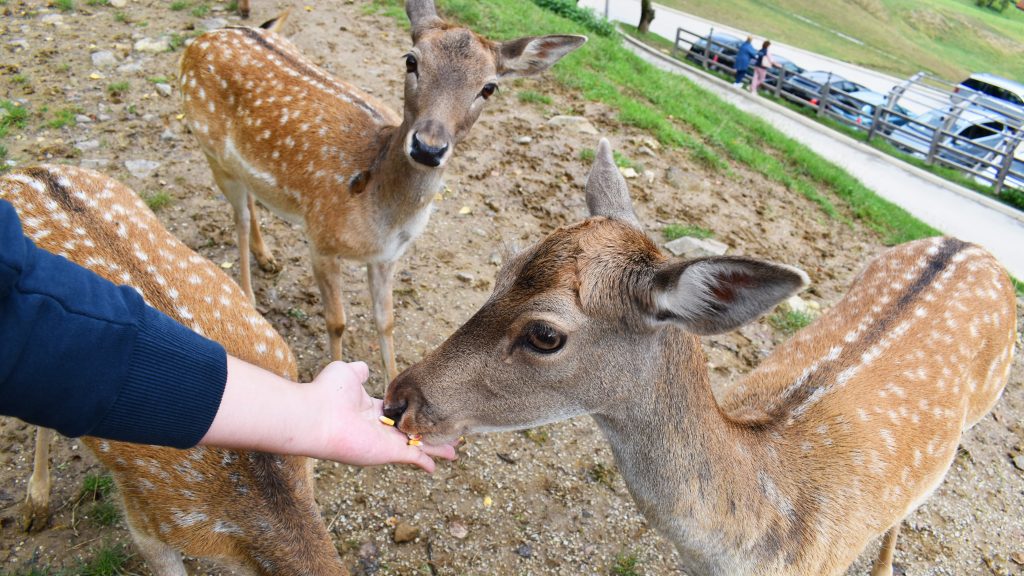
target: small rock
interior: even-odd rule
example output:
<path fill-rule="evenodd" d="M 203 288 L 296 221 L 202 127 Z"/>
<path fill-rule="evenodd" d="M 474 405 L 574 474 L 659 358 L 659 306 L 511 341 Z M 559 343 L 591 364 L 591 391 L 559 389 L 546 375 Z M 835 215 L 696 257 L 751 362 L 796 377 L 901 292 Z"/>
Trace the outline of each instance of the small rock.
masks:
<path fill-rule="evenodd" d="M 468 535 L 468 529 L 466 525 L 461 522 L 457 521 L 452 521 L 449 525 L 449 533 L 454 537 L 460 540 L 465 539 Z"/>
<path fill-rule="evenodd" d="M 400 521 L 396 526 L 393 535 L 394 542 L 399 544 L 413 541 L 414 540 L 419 537 L 420 531 L 419 529 L 404 521 Z"/>
<path fill-rule="evenodd" d="M 468 273 L 462 272 L 456 273 L 456 278 L 463 282 L 467 283 L 471 283 L 474 281 L 474 277 Z"/>
<path fill-rule="evenodd" d="M 688 258 L 696 258 L 710 256 L 717 256 L 725 254 L 728 249 L 728 245 L 713 239 L 701 239 L 693 237 L 682 237 L 665 244 L 665 248 L 677 256 L 682 256 Z"/>
<path fill-rule="evenodd" d="M 174 141 L 178 139 L 178 135 L 174 131 L 168 128 L 161 133 L 160 138 L 163 141 Z"/>
<path fill-rule="evenodd" d="M 159 162 L 148 160 L 129 160 L 124 162 L 126 168 L 134 177 L 142 179 L 150 175 L 154 170 L 160 166 Z"/>
<path fill-rule="evenodd" d="M 15 51 L 22 50 L 28 50 L 30 47 L 30 45 L 26 38 L 19 38 L 8 41 L 8 45 L 12 47 Z"/>
<path fill-rule="evenodd" d="M 809 312 L 810 308 L 807 302 L 798 295 L 794 295 L 784 301 L 785 306 L 790 310 L 794 312 L 806 314 Z"/>
<path fill-rule="evenodd" d="M 141 52 L 160 53 L 170 51 L 170 46 L 167 38 L 152 39 L 148 38 L 143 38 L 135 42 L 134 46 L 134 50 Z"/>
<path fill-rule="evenodd" d="M 125 74 L 129 74 L 138 72 L 143 69 L 143 64 L 140 62 L 129 61 L 119 66 L 116 70 L 118 73 Z"/>
<path fill-rule="evenodd" d="M 109 2 L 112 7 L 118 8 L 122 8 L 126 6 L 127 4 L 127 0 L 110 0 Z"/>
<path fill-rule="evenodd" d="M 646 146 L 640 146 L 638 149 L 638 153 L 641 154 L 650 156 L 654 157 L 658 155 L 651 149 Z"/>
<path fill-rule="evenodd" d="M 500 253 L 495 251 L 490 254 L 488 259 L 489 263 L 496 266 L 500 266 L 502 263 L 502 257 Z"/>
<path fill-rule="evenodd" d="M 524 136 L 517 138 L 516 142 L 519 144 L 528 144 L 532 142 L 533 138 L 530 136 Z"/>
<path fill-rule="evenodd" d="M 638 173 L 634 168 L 630 167 L 625 167 L 619 169 L 623 177 L 627 179 L 632 179 L 638 177 Z"/>
<path fill-rule="evenodd" d="M 86 115 L 82 114 L 75 115 L 75 119 L 77 123 L 90 123 L 92 122 L 92 118 Z"/>
<path fill-rule="evenodd" d="M 547 125 L 554 127 L 569 127 L 574 129 L 580 133 L 594 135 L 599 135 L 598 131 L 590 122 L 587 118 L 578 116 L 556 115 L 547 121 Z"/>
<path fill-rule="evenodd" d="M 40 22 L 47 24 L 55 25 L 63 22 L 63 16 L 59 14 L 46 14 L 40 18 Z"/>
<path fill-rule="evenodd" d="M 108 167 L 110 163 L 109 159 L 94 158 L 92 159 L 82 159 L 79 161 L 79 165 L 81 168 L 97 170 L 102 170 Z"/>
<path fill-rule="evenodd" d="M 113 118 L 108 114 L 100 114 L 97 116 L 97 120 L 103 122 L 109 121 Z"/>
<path fill-rule="evenodd" d="M 74 144 L 75 148 L 83 152 L 98 149 L 100 144 L 98 140 L 84 140 L 86 141 L 81 141 Z"/>
<path fill-rule="evenodd" d="M 100 51 L 94 52 L 90 55 L 93 66 L 100 67 L 111 67 L 116 65 L 118 61 L 113 52 L 104 50 L 105 51 Z"/>
<path fill-rule="evenodd" d="M 170 97 L 172 94 L 172 88 L 169 84 L 163 83 L 156 83 L 154 86 L 155 90 L 161 95 L 165 97 Z"/>
<path fill-rule="evenodd" d="M 196 25 L 196 29 L 206 31 L 219 29 L 228 26 L 228 21 L 221 18 L 211 18 L 200 21 Z"/>
<path fill-rule="evenodd" d="M 1024 453 L 1015 455 L 1012 459 L 1014 466 L 1020 470 L 1024 471 Z M 1024 562 L 1020 563 L 1024 564 Z"/>
<path fill-rule="evenodd" d="M 531 558 L 533 554 L 532 548 L 529 544 L 525 544 L 520 545 L 516 550 L 516 554 L 523 558 Z"/>

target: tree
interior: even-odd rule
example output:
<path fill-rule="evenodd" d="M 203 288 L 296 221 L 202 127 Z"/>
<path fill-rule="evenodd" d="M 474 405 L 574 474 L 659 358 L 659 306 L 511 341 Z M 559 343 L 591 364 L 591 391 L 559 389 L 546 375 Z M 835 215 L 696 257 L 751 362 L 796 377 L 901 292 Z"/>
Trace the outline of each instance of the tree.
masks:
<path fill-rule="evenodd" d="M 655 12 L 652 6 L 652 0 L 642 0 L 641 5 L 641 16 L 640 21 L 637 27 L 638 32 L 642 33 L 646 33 L 649 31 L 649 27 L 655 16 Z"/>

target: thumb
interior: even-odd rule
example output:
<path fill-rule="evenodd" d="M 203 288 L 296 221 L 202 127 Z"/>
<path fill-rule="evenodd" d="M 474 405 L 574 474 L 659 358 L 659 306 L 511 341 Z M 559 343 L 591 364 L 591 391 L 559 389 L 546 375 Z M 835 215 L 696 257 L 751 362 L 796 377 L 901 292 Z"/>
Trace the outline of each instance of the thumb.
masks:
<path fill-rule="evenodd" d="M 351 362 L 345 364 L 352 372 L 354 376 L 358 378 L 360 383 L 364 382 L 368 379 L 369 373 L 368 365 L 362 361 L 357 361 Z"/>

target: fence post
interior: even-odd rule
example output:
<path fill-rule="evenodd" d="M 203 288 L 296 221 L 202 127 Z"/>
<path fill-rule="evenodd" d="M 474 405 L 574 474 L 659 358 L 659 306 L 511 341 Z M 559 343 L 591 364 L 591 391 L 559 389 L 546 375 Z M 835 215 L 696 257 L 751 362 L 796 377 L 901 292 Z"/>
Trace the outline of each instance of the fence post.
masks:
<path fill-rule="evenodd" d="M 995 181 L 993 184 L 993 194 L 998 197 L 1001 193 L 1006 178 L 1010 171 L 1011 166 L 1015 158 L 1016 150 L 1020 144 L 1024 133 L 1024 128 L 1019 126 L 1014 134 L 1005 140 L 1005 147 L 1003 159 Z"/>
<path fill-rule="evenodd" d="M 820 94 L 821 96 L 818 103 L 818 107 L 816 111 L 816 116 L 820 117 L 823 116 L 828 101 L 831 88 L 831 73 L 829 73 L 826 82 L 822 87 Z"/>
<path fill-rule="evenodd" d="M 781 92 L 782 86 L 786 79 L 787 71 L 785 67 L 778 67 L 780 73 L 777 75 L 776 84 L 774 88 L 774 94 L 776 98 L 781 98 Z"/>
<path fill-rule="evenodd" d="M 679 48 L 679 44 L 681 37 L 682 28 L 677 28 L 675 40 L 673 46 L 671 56 L 676 59 Z"/>
<path fill-rule="evenodd" d="M 971 96 L 962 100 L 951 108 L 950 114 L 946 117 L 941 126 L 936 128 L 933 133 L 929 146 L 929 150 L 926 159 L 926 164 L 933 165 L 935 158 L 941 140 L 948 135 L 949 130 L 955 123 L 963 111 L 965 109 L 975 101 L 976 95 L 972 94 Z"/>
<path fill-rule="evenodd" d="M 705 40 L 705 48 L 702 54 L 701 62 L 704 69 L 708 69 L 709 53 L 712 48 L 713 27 L 710 28 L 707 36 Z"/>

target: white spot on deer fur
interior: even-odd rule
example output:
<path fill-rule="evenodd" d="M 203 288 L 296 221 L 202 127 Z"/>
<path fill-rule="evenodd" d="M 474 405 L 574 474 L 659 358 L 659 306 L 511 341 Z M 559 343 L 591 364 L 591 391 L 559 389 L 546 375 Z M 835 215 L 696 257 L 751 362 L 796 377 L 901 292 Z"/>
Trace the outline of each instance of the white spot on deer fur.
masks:
<path fill-rule="evenodd" d="M 100 443 L 99 441 L 99 448 L 100 452 L 105 453 L 109 452 L 110 450 L 110 446 L 109 442 L 105 441 L 101 441 Z"/>
<path fill-rule="evenodd" d="M 879 434 L 886 445 L 889 451 L 895 453 L 896 447 L 895 439 L 891 431 L 887 429 L 880 429 Z"/>
<path fill-rule="evenodd" d="M 189 320 L 193 319 L 193 315 L 187 307 L 183 306 L 176 307 L 176 311 L 181 318 L 185 320 Z"/>
<path fill-rule="evenodd" d="M 194 510 L 187 513 L 181 510 L 173 509 L 172 514 L 175 522 L 179 527 L 186 528 L 207 520 L 208 516 L 200 511 Z"/>
<path fill-rule="evenodd" d="M 244 535 L 244 533 L 239 526 L 231 522 L 223 520 L 218 520 L 214 523 L 213 532 L 216 533 L 238 535 Z"/>
<path fill-rule="evenodd" d="M 266 354 L 268 349 L 266 344 L 263 342 L 259 342 L 255 347 L 256 352 L 261 355 L 265 355 Z"/>

